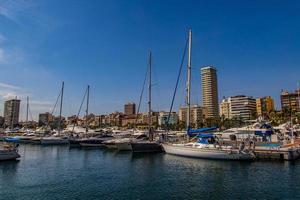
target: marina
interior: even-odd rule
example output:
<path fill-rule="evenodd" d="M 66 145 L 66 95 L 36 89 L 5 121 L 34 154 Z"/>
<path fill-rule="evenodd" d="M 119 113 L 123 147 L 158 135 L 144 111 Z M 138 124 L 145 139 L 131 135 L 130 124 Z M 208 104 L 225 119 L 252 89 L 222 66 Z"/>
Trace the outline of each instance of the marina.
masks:
<path fill-rule="evenodd" d="M 20 144 L 27 144 L 41 146 L 57 146 L 57 145 L 80 149 L 85 148 L 96 148 L 104 150 L 108 149 L 115 152 L 129 151 L 135 153 L 164 153 L 201 159 L 242 160 L 251 160 L 255 161 L 270 160 L 279 160 L 293 161 L 300 158 L 300 138 L 293 136 L 294 139 L 291 140 L 288 134 L 284 137 L 287 139 L 279 141 L 281 134 L 274 133 L 268 136 L 268 140 L 263 143 L 260 133 L 256 131 L 257 135 L 248 132 L 248 136 L 240 138 L 239 133 L 232 134 L 229 138 L 226 134 L 222 136 L 222 133 L 215 130 L 217 128 L 203 128 L 187 132 L 182 138 L 182 133 L 178 132 L 158 132 L 152 142 L 148 140 L 149 137 L 143 132 L 135 131 L 131 132 L 127 130 L 118 132 L 112 131 L 111 133 L 105 132 L 100 132 L 91 136 L 74 137 L 70 134 L 64 133 L 64 136 L 26 136 L 18 135 L 2 136 L 1 139 L 9 149 L 13 149 Z M 22 157 L 14 157 L 22 162 Z M 188 137 L 190 142 L 186 142 Z M 272 137 L 274 141 L 269 141 Z"/>
<path fill-rule="evenodd" d="M 202 1 L 149 1 L 145 0 L 133 1 L 116 0 L 112 1 L 54 0 L 35 1 L 13 0 L 0 0 L 0 200 L 132 200 L 203 200 L 300 199 L 300 102 L 299 57 L 300 47 L 299 43 L 300 1 Z"/>

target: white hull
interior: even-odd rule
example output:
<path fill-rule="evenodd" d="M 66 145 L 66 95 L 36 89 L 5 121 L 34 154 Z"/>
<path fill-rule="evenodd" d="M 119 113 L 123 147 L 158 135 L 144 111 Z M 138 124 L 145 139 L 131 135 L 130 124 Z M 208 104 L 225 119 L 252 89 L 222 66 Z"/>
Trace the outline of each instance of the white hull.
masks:
<path fill-rule="evenodd" d="M 21 156 L 14 150 L 0 150 L 0 161 L 11 160 L 13 160 L 18 158 Z"/>
<path fill-rule="evenodd" d="M 69 140 L 67 139 L 53 138 L 49 139 L 51 138 L 47 139 L 49 138 L 44 138 L 42 139 L 41 139 L 40 143 L 43 145 L 56 145 L 69 144 Z"/>
<path fill-rule="evenodd" d="M 251 160 L 254 158 L 251 154 L 245 153 L 240 153 L 237 151 L 224 150 L 212 149 L 208 149 L 198 148 L 183 146 L 166 144 L 162 144 L 163 147 L 166 153 L 169 154 L 187 157 L 199 158 L 204 159 L 228 160 Z"/>
<path fill-rule="evenodd" d="M 121 143 L 116 143 L 117 149 L 120 151 L 132 151 L 132 148 L 130 142 L 119 142 Z"/>

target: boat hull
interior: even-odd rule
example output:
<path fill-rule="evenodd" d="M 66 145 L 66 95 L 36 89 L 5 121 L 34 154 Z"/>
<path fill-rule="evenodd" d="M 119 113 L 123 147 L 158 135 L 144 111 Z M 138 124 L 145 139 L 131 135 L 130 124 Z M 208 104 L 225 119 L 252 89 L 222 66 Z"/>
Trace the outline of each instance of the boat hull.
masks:
<path fill-rule="evenodd" d="M 69 144 L 69 140 L 67 139 L 41 139 L 41 142 L 40 140 L 41 145 L 64 145 Z"/>
<path fill-rule="evenodd" d="M 20 157 L 20 156 L 17 151 L 13 150 L 0 150 L 0 161 L 14 160 Z"/>
<path fill-rule="evenodd" d="M 116 143 L 116 144 L 118 151 L 132 151 L 132 147 L 130 143 L 131 142 L 119 142 L 121 143 Z"/>
<path fill-rule="evenodd" d="M 109 149 L 117 149 L 117 147 L 115 143 L 106 143 L 105 146 Z"/>
<path fill-rule="evenodd" d="M 162 148 L 161 144 L 153 142 L 132 142 L 131 144 L 132 150 L 133 152 L 138 153 L 150 153 L 163 152 L 163 148 Z"/>
<path fill-rule="evenodd" d="M 214 149 L 216 150 L 209 149 L 191 148 L 193 147 L 178 146 L 167 144 L 162 144 L 164 151 L 168 154 L 186 157 L 198 158 L 203 159 L 225 160 L 252 160 L 254 159 L 253 155 L 247 153 L 229 152 L 231 151 L 220 150 Z"/>

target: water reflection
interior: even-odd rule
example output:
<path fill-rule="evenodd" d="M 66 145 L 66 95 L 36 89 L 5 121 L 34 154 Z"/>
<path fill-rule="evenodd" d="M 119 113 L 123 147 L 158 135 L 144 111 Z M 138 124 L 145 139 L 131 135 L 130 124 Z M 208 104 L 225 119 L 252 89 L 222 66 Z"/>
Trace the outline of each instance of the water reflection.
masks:
<path fill-rule="evenodd" d="M 26 199 L 151 199 L 270 199 L 274 194 L 278 199 L 291 197 L 298 198 L 300 194 L 300 187 L 296 178 L 300 175 L 300 161 L 294 162 L 245 162 L 205 160 L 173 156 L 162 153 L 150 154 L 143 154 L 128 152 L 121 152 L 102 149 L 78 149 L 65 146 L 50 146 L 44 147 L 36 145 L 21 145 L 20 150 L 21 158 L 19 162 L 10 162 L 0 163 L 0 198 L 15 197 L 21 197 Z"/>
<path fill-rule="evenodd" d="M 1 175 L 4 175 L 8 173 L 9 172 L 10 174 L 14 174 L 17 170 L 20 160 L 13 160 L 9 161 L 4 161 L 0 162 L 0 167 Z"/>

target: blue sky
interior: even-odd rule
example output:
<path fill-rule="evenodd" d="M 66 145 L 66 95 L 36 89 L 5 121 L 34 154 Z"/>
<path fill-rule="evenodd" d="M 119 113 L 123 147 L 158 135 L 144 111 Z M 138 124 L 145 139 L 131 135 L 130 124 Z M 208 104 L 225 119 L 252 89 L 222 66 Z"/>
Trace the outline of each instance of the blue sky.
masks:
<path fill-rule="evenodd" d="M 147 54 L 150 48 L 153 54 L 153 102 L 155 110 L 168 110 L 170 103 L 182 52 L 187 34 L 187 30 L 191 27 L 193 31 L 192 73 L 192 102 L 201 104 L 200 67 L 212 64 L 218 69 L 219 97 L 241 94 L 250 95 L 256 97 L 270 95 L 275 98 L 277 106 L 280 106 L 279 97 L 281 89 L 295 90 L 300 79 L 300 24 L 300 1 L 237 1 L 223 0 L 215 1 L 155 0 L 151 1 L 141 0 L 109 0 L 105 1 L 97 0 L 44 0 L 40 1 L 26 0 L 0 0 L 0 99 L 2 105 L 3 100 L 16 95 L 24 101 L 26 96 L 30 95 L 33 118 L 37 118 L 37 113 L 51 110 L 58 94 L 61 83 L 64 79 L 66 86 L 65 91 L 64 114 L 69 115 L 77 112 L 82 97 L 87 84 L 91 84 L 91 111 L 97 114 L 123 110 L 123 103 L 130 101 L 137 102 L 144 77 L 147 60 Z M 185 73 L 184 71 L 176 101 L 176 107 L 184 104 L 184 91 Z M 141 108 L 146 109 L 145 99 Z M 3 113 L 3 106 L 0 106 L 0 112 Z"/>

